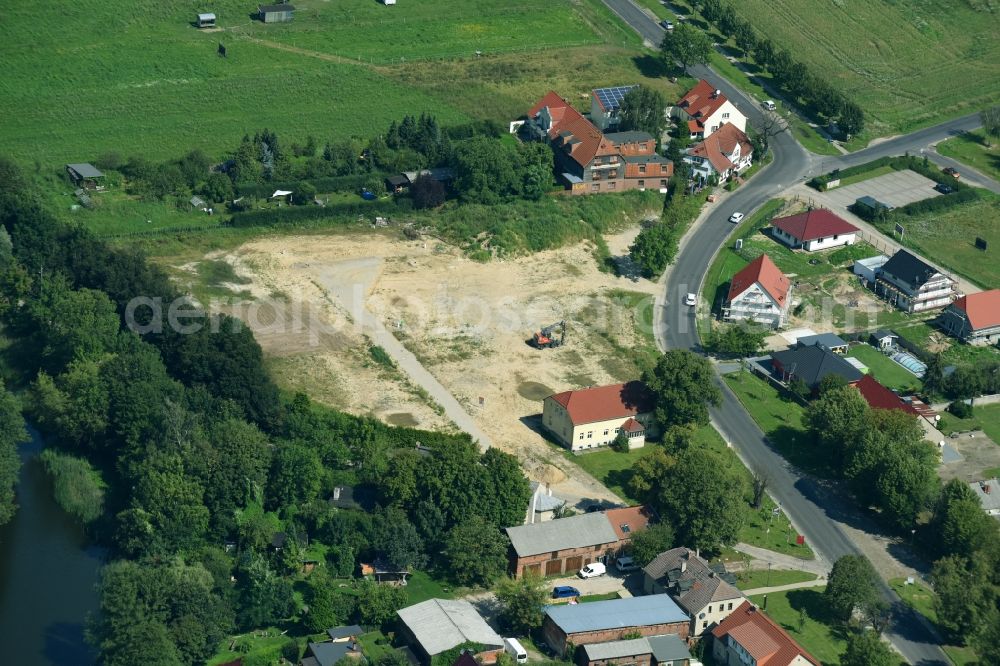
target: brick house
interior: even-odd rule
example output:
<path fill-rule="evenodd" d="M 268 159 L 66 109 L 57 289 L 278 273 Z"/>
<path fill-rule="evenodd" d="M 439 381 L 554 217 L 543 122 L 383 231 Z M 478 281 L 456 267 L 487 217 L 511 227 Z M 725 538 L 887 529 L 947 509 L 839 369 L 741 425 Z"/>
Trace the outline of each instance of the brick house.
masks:
<path fill-rule="evenodd" d="M 575 573 L 586 564 L 597 561 L 604 561 L 620 552 L 634 533 L 646 529 L 653 516 L 647 508 L 640 506 L 581 514 L 561 519 L 509 527 L 505 530 L 511 542 L 510 561 L 510 571 L 517 578 L 528 570 L 544 576 Z"/>
<path fill-rule="evenodd" d="M 956 281 L 905 250 L 900 249 L 878 270 L 875 286 L 875 291 L 891 304 L 906 312 L 912 313 L 948 306 L 956 298 Z"/>
<path fill-rule="evenodd" d="M 750 321 L 778 328 L 785 323 L 791 301 L 792 284 L 767 255 L 763 254 L 733 276 L 728 293 L 722 309 L 723 318 L 728 321 Z"/>
<path fill-rule="evenodd" d="M 854 244 L 859 229 L 828 210 L 824 209 L 814 209 L 794 215 L 775 219 L 771 221 L 773 237 L 794 249 L 803 249 L 807 251 L 813 251 Z"/>
<path fill-rule="evenodd" d="M 655 403 L 652 393 L 639 380 L 625 383 L 563 392 L 546 397 L 543 402 L 542 422 L 545 429 L 553 435 L 559 443 L 572 451 L 577 451 L 608 446 L 614 441 L 620 430 L 624 430 L 629 438 L 629 449 L 644 447 L 646 434 L 654 434 L 656 429 L 652 419 L 652 413 Z"/>
<path fill-rule="evenodd" d="M 749 168 L 752 164 L 753 150 L 752 144 L 746 134 L 731 123 L 726 123 L 709 137 L 687 149 L 684 159 L 691 167 L 692 177 L 707 181 L 713 178 L 723 181 Z"/>
<path fill-rule="evenodd" d="M 656 140 L 646 132 L 620 132 L 605 134 L 556 93 L 551 91 L 527 112 L 528 119 L 521 128 L 523 135 L 530 139 L 548 142 L 554 153 L 556 170 L 560 179 L 573 194 L 612 192 L 636 189 L 665 189 L 673 171 L 673 163 L 656 153 Z"/>
<path fill-rule="evenodd" d="M 729 122 L 742 133 L 746 131 L 746 118 L 724 94 L 702 78 L 691 90 L 690 89 L 670 111 L 670 115 L 678 121 L 686 124 L 690 139 L 706 139 Z"/>
<path fill-rule="evenodd" d="M 964 296 L 947 306 L 940 316 L 938 322 L 939 326 L 951 335 L 969 344 L 976 345 L 994 345 L 1000 342 L 1000 288 Z"/>
<path fill-rule="evenodd" d="M 746 601 L 712 631 L 712 655 L 717 666 L 745 666 L 752 663 L 761 666 L 820 666 L 821 662 L 798 644 L 779 626 L 751 603 Z"/>
<path fill-rule="evenodd" d="M 668 595 L 659 594 L 570 605 L 556 605 L 546 607 L 542 625 L 542 633 L 549 646 L 559 655 L 564 655 L 568 642 L 576 646 L 621 640 L 628 636 L 638 634 L 642 637 L 674 634 L 685 640 L 688 636 L 689 618 Z"/>

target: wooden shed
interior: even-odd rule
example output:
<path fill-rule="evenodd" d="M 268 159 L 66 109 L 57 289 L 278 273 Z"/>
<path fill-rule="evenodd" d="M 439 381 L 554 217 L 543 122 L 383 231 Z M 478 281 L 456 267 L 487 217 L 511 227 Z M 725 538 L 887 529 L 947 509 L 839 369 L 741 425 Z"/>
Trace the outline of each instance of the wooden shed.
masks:
<path fill-rule="evenodd" d="M 258 15 L 261 21 L 265 23 L 288 22 L 293 20 L 293 16 L 295 9 L 293 5 L 285 3 L 286 4 L 266 5 L 259 5 L 258 10 Z"/>
<path fill-rule="evenodd" d="M 196 18 L 195 25 L 198 28 L 212 28 L 216 27 L 216 15 L 213 13 L 198 13 Z"/>
<path fill-rule="evenodd" d="M 85 189 L 103 189 L 102 185 L 104 174 L 90 163 L 78 163 L 76 164 L 67 164 L 66 169 L 69 176 L 73 183 L 79 187 Z"/>

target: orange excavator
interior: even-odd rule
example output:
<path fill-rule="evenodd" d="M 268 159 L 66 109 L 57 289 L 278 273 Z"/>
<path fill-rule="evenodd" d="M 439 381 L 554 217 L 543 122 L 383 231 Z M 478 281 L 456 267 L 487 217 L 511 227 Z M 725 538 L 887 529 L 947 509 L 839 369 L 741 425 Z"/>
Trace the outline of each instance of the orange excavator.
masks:
<path fill-rule="evenodd" d="M 534 333 L 531 343 L 536 349 L 555 348 L 564 345 L 567 327 L 564 320 L 560 322 L 541 328 L 541 330 Z"/>

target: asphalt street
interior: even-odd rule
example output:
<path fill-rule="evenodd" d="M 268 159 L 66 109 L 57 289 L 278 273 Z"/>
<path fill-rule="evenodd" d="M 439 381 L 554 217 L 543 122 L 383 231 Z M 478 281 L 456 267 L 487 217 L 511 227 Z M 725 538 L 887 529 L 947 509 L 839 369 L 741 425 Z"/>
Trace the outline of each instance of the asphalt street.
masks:
<path fill-rule="evenodd" d="M 787 131 L 772 138 L 773 162 L 733 193 L 691 232 L 667 278 L 665 304 L 656 337 L 665 348 L 702 350 L 695 322 L 695 309 L 682 306 L 685 293 L 700 293 L 707 268 L 734 228 L 727 220 L 734 210 L 748 214 L 790 186 L 820 172 L 862 163 L 885 155 L 917 154 L 934 142 L 978 126 L 978 117 L 971 115 L 883 142 L 855 154 L 825 158 L 806 152 Z M 819 555 L 828 562 L 860 551 L 836 524 L 854 512 L 841 496 L 796 471 L 773 449 L 762 431 L 723 382 L 716 378 L 724 397 L 721 406 L 711 410 L 712 421 L 749 467 L 763 471 L 769 476 L 769 491 Z M 882 593 L 892 605 L 894 619 L 886 635 L 911 665 L 950 664 L 931 626 L 883 584 Z M 706 65 L 688 68 L 689 75 L 707 80 L 731 99 L 753 124 L 759 124 L 764 112 L 757 104 Z M 657 45 L 664 31 L 629 0 L 604 0 L 605 4 L 649 42 Z"/>

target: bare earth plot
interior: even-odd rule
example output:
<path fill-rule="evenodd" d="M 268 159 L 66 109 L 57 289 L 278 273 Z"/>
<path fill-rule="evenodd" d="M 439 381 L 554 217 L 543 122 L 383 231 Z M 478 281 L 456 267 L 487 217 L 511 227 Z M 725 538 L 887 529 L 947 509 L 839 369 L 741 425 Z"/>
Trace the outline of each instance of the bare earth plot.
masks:
<path fill-rule="evenodd" d="M 405 241 L 374 234 L 269 238 L 245 244 L 225 257 L 251 285 L 238 285 L 259 300 L 237 311 L 254 329 L 282 385 L 300 387 L 337 408 L 428 428 L 451 427 L 400 371 L 390 371 L 371 362 L 365 331 L 359 330 L 360 307 L 373 314 L 454 397 L 493 444 L 518 456 L 532 478 L 550 482 L 557 494 L 570 499 L 618 499 L 561 456 L 537 431 L 542 397 L 561 390 L 634 378 L 638 371 L 627 350 L 642 339 L 633 312 L 615 290 L 647 294 L 646 307 L 652 307 L 655 283 L 636 283 L 599 272 L 589 243 L 503 262 L 476 263 L 436 239 Z M 538 327 L 566 319 L 569 330 L 565 347 L 537 351 L 526 342 Z M 635 234 L 635 230 L 608 239 L 613 252 L 622 249 Z M 277 292 L 283 300 L 265 307 L 259 303 Z M 269 306 L 281 315 L 254 317 L 254 310 L 269 314 Z M 309 323 L 295 324 L 296 317 Z"/>

